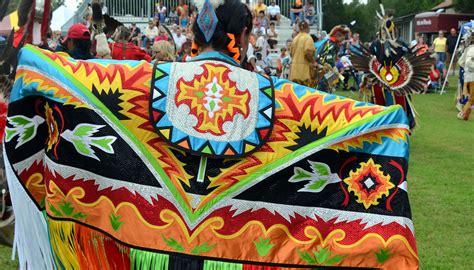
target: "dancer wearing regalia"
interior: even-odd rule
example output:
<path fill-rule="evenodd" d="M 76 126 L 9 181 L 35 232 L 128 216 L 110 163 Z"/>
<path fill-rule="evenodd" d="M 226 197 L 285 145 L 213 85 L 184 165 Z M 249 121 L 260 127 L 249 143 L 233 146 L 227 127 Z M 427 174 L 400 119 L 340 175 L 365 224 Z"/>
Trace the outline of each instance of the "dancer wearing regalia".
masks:
<path fill-rule="evenodd" d="M 465 33 L 463 37 L 463 50 L 461 56 L 458 61 L 459 66 L 463 69 L 462 94 L 460 101 L 462 108 L 458 115 L 458 119 L 469 120 L 470 115 L 474 105 L 474 36 L 473 38 L 474 31 L 474 27 L 465 27 Z"/>
<path fill-rule="evenodd" d="M 328 266 L 397 269 L 418 269 L 418 257 L 408 197 L 407 179 L 409 126 L 405 114 L 400 107 L 383 107 L 328 94 L 285 80 L 265 76 L 242 69 L 239 63 L 246 54 L 252 23 L 251 11 L 239 0 L 213 1 L 195 1 L 199 13 L 193 28 L 195 57 L 187 63 L 149 63 L 145 61 L 75 60 L 31 46 L 24 47 L 19 54 L 14 86 L 11 93 L 5 140 L 5 157 L 7 177 L 17 219 L 15 243 L 19 256 L 21 270 L 34 265 L 35 269 L 273 269 L 277 267 L 323 267 Z"/>
<path fill-rule="evenodd" d="M 319 64 L 319 71 L 314 73 L 317 74 L 316 81 L 319 90 L 331 92 L 332 90 L 338 82 L 344 79 L 336 67 L 339 49 L 343 41 L 347 39 L 351 34 L 351 30 L 345 25 L 338 25 L 333 28 L 327 37 L 315 43 L 317 63 Z"/>
<path fill-rule="evenodd" d="M 365 73 L 365 85 L 361 89 L 369 102 L 385 106 L 398 105 L 402 106 L 406 113 L 410 122 L 410 126 L 412 129 L 416 126 L 415 111 L 411 99 L 411 94 L 423 91 L 427 84 L 431 65 L 434 61 L 428 53 L 419 54 L 420 48 L 414 47 L 409 48 L 406 44 L 396 39 L 393 17 L 386 15 L 382 4 L 380 3 L 381 13 L 377 12 L 380 23 L 378 35 L 378 39 L 373 42 L 369 49 L 361 45 L 362 54 L 352 54 L 351 59 L 353 64 L 356 69 Z"/>

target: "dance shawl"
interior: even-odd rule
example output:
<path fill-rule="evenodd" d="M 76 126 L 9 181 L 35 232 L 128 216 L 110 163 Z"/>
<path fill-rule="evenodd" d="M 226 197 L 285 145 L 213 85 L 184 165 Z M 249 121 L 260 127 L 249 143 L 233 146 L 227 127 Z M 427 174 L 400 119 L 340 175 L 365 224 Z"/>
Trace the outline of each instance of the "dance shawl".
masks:
<path fill-rule="evenodd" d="M 19 254 L 21 268 L 52 269 L 272 269 L 330 266 L 399 269 L 418 269 L 418 257 L 407 191 L 408 141 L 409 129 L 405 114 L 399 106 L 383 107 L 328 94 L 284 80 L 267 77 L 241 69 L 232 58 L 217 52 L 205 53 L 186 63 L 149 63 L 141 61 L 92 60 L 78 61 L 27 45 L 21 52 L 8 113 L 4 152 L 9 186 L 16 216 L 15 247 Z"/>

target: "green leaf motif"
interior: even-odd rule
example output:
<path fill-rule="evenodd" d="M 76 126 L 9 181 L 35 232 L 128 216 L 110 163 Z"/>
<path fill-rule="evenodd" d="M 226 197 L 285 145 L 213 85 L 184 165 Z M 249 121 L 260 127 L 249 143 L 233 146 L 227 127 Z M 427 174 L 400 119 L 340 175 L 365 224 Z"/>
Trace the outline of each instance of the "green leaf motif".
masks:
<path fill-rule="evenodd" d="M 173 249 L 180 252 L 184 252 L 185 251 L 184 247 L 175 240 L 176 239 L 171 238 L 167 239 L 163 234 L 162 237 L 165 242 L 166 242 L 167 246 L 168 246 Z"/>
<path fill-rule="evenodd" d="M 112 145 L 114 141 L 115 143 L 116 138 L 111 136 L 106 136 L 108 137 L 91 138 L 91 143 L 95 146 L 99 148 L 105 152 L 110 153 L 114 153 L 113 150 Z"/>
<path fill-rule="evenodd" d="M 87 216 L 88 215 L 81 212 L 77 212 L 71 216 L 75 219 L 85 219 Z"/>
<path fill-rule="evenodd" d="M 74 130 L 73 135 L 80 137 L 89 136 L 90 136 L 96 132 L 98 131 L 98 127 L 94 125 L 81 124 Z"/>
<path fill-rule="evenodd" d="M 73 140 L 72 142 L 78 152 L 83 155 L 88 156 L 95 156 L 93 151 L 90 147 L 89 145 L 84 142 L 80 140 Z"/>
<path fill-rule="evenodd" d="M 113 213 L 111 213 L 109 217 L 110 222 L 112 227 L 115 231 L 117 231 L 119 230 L 121 226 L 124 222 L 120 221 L 122 217 L 117 215 L 117 216 Z"/>
<path fill-rule="evenodd" d="M 312 183 L 307 186 L 307 189 L 313 190 L 317 190 L 323 186 L 327 183 L 327 180 L 318 180 L 320 181 L 316 181 Z"/>
<path fill-rule="evenodd" d="M 311 180 L 312 174 L 301 168 L 297 167 L 295 167 L 294 171 L 294 175 L 290 178 L 289 182 L 297 182 Z"/>
<path fill-rule="evenodd" d="M 62 217 L 63 216 L 61 212 L 57 209 L 50 203 L 49 202 L 49 207 L 50 211 L 54 214 L 54 216 L 58 217 Z"/>
<path fill-rule="evenodd" d="M 315 264 L 317 263 L 315 259 L 306 251 L 302 252 L 299 250 L 297 250 L 297 252 L 302 260 L 306 261 L 309 264 Z"/>
<path fill-rule="evenodd" d="M 11 124 L 15 126 L 22 126 L 33 123 L 32 122 L 31 119 L 28 118 L 24 116 L 20 115 L 16 115 L 16 116 L 9 117 L 8 119 Z"/>
<path fill-rule="evenodd" d="M 328 247 L 323 248 L 319 246 L 317 251 L 312 251 L 313 255 L 312 255 L 306 251 L 302 252 L 298 250 L 297 251 L 301 259 L 305 261 L 309 264 L 315 264 L 329 266 L 335 265 L 341 262 L 344 258 L 344 256 L 340 255 L 336 255 L 331 257 L 332 253 L 328 249 L 330 248 Z"/>
<path fill-rule="evenodd" d="M 67 202 L 63 200 L 61 205 L 60 203 L 59 206 L 60 210 L 61 208 L 62 213 L 63 213 L 67 216 L 72 216 L 72 215 L 74 211 L 74 207 L 72 207 L 70 202 Z"/>
<path fill-rule="evenodd" d="M 204 93 L 202 92 L 195 92 L 195 95 L 200 98 L 204 97 Z"/>
<path fill-rule="evenodd" d="M 258 253 L 260 256 L 264 256 L 268 255 L 269 251 L 274 247 L 274 244 L 271 244 L 270 241 L 272 239 L 264 239 L 260 237 L 259 237 L 258 241 L 253 241 L 254 244 Z"/>
<path fill-rule="evenodd" d="M 209 245 L 206 243 L 203 244 L 195 247 L 190 251 L 191 254 L 195 254 L 197 255 L 203 253 L 208 252 L 214 248 L 217 244 Z"/>
<path fill-rule="evenodd" d="M 312 170 L 313 168 L 313 172 L 314 172 L 321 176 L 327 176 L 331 173 L 330 170 L 330 169 L 326 164 L 322 163 L 314 162 L 310 162 L 311 166 Z"/>
<path fill-rule="evenodd" d="M 380 263 L 385 263 L 389 258 L 393 256 L 393 253 L 390 253 L 391 249 L 387 249 L 385 250 L 381 248 L 379 253 L 376 252 L 377 261 Z"/>

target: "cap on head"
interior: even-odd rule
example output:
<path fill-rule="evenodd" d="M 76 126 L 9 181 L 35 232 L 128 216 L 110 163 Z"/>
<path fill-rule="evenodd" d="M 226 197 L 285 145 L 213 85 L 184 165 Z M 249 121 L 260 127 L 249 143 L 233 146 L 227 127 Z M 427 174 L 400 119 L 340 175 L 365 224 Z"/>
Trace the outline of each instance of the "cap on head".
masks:
<path fill-rule="evenodd" d="M 74 39 L 80 39 L 87 40 L 91 38 L 90 32 L 88 28 L 83 24 L 81 23 L 77 23 L 70 27 L 68 31 L 67 38 Z"/>

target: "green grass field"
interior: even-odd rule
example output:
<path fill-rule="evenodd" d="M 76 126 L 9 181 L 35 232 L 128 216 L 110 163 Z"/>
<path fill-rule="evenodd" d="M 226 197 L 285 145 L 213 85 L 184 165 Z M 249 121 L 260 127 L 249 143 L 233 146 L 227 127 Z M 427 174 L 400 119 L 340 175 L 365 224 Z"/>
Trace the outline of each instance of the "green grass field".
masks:
<path fill-rule="evenodd" d="M 416 233 L 419 254 L 422 269 L 474 269 L 474 220 L 473 216 L 474 190 L 474 114 L 468 122 L 455 119 L 457 112 L 454 106 L 454 89 L 450 87 L 447 94 L 441 95 L 437 94 L 415 95 L 414 100 L 415 106 L 419 114 L 420 124 L 411 137 L 411 146 L 409 174 L 409 190 Z M 14 269 L 18 267 L 17 263 L 10 261 L 11 249 L 4 247 L 0 247 L 0 269 L 5 270 Z M 345 92 L 339 93 L 356 99 L 356 94 Z M 455 85 L 454 79 L 450 85 Z"/>

